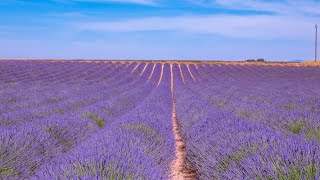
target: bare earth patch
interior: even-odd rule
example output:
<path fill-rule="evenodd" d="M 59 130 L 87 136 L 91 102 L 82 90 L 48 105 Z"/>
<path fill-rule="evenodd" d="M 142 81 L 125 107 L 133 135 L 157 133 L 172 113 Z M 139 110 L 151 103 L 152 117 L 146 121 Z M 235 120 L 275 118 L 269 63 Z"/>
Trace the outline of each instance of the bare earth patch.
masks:
<path fill-rule="evenodd" d="M 174 93 L 174 80 L 173 76 L 172 65 L 171 66 L 171 90 L 173 102 L 172 118 L 173 126 L 173 131 L 176 144 L 176 150 L 175 148 L 176 157 L 171 166 L 171 175 L 173 180 L 196 179 L 195 178 L 196 175 L 195 172 L 187 168 L 185 160 L 186 160 L 186 152 L 185 148 L 186 148 L 185 144 L 179 130 L 178 122 L 176 114 L 176 105 Z"/>

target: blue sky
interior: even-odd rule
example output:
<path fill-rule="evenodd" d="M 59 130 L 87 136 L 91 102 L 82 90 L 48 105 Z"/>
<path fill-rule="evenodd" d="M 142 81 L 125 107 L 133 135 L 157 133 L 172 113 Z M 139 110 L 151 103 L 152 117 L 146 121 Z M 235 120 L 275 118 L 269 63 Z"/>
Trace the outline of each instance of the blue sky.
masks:
<path fill-rule="evenodd" d="M 177 59 L 204 60 L 241 60 L 261 57 L 271 61 L 284 61 L 300 59 L 305 60 L 312 60 L 314 48 L 314 27 L 316 23 L 320 24 L 320 0 L 187 0 L 0 0 L 0 58 L 46 58 L 69 59 Z"/>

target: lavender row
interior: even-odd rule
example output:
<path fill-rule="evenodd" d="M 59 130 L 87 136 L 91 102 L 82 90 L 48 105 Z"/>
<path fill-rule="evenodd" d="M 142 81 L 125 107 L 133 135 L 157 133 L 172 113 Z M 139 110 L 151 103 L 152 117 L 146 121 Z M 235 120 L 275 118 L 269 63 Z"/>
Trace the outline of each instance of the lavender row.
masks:
<path fill-rule="evenodd" d="M 251 78 L 236 80 L 227 76 L 231 73 L 221 71 L 220 75 L 213 78 L 212 74 L 217 75 L 217 72 L 210 72 L 202 67 L 197 70 L 193 65 L 189 65 L 191 75 L 186 66 L 181 66 L 186 84 L 182 81 L 181 76 L 176 76 L 175 81 L 176 85 L 175 92 L 177 99 L 177 113 L 183 135 L 186 140 L 187 158 L 190 168 L 196 171 L 198 179 L 318 179 L 320 174 L 319 165 L 319 145 L 317 141 L 306 139 L 299 135 L 299 128 L 318 127 L 319 115 L 311 110 L 317 106 L 317 101 L 312 95 L 320 93 L 314 88 L 318 86 L 307 81 L 299 89 L 295 80 L 288 77 L 281 82 L 277 81 L 271 84 L 269 80 L 264 81 L 257 77 L 253 82 Z M 298 111 L 282 104 L 297 100 L 303 106 L 311 106 Z M 240 110 L 246 110 L 249 116 L 237 116 Z M 316 136 L 317 129 L 308 133 L 309 136 Z M 175 75 L 180 73 L 178 67 L 174 66 Z M 301 123 L 297 117 L 308 118 Z M 293 88 L 291 92 L 286 91 L 286 86 Z M 259 117 L 253 118 L 256 112 L 260 112 Z M 273 114 L 274 121 L 270 121 L 270 114 Z M 266 115 L 260 111 L 270 112 Z M 276 91 L 270 90 L 269 85 Z M 288 130 L 283 132 L 281 127 Z M 312 91 L 305 91 L 308 87 Z M 243 101 L 245 97 L 250 99 Z M 278 97 L 272 100 L 273 96 Z M 295 92 L 296 98 L 293 98 Z"/>
<path fill-rule="evenodd" d="M 308 139 L 320 140 L 320 130 L 319 113 L 320 101 L 319 97 L 320 93 L 319 88 L 320 84 L 307 81 L 297 83 L 292 80 L 287 80 L 287 82 L 275 82 L 271 83 L 267 81 L 257 80 L 255 81 L 243 80 L 238 82 L 230 81 L 226 81 L 223 83 L 212 82 L 199 85 L 187 85 L 191 90 L 217 108 L 224 111 L 231 113 L 240 118 L 253 122 L 260 122 L 265 124 L 286 134 L 298 134 Z"/>
<path fill-rule="evenodd" d="M 261 123 L 254 123 L 238 118 L 231 114 L 220 110 L 214 107 L 208 102 L 191 91 L 183 85 L 182 81 L 178 76 L 175 80 L 176 84 L 175 93 L 177 100 L 177 118 L 179 119 L 181 130 L 186 142 L 187 157 L 187 161 L 190 168 L 196 171 L 197 179 L 293 179 L 318 179 L 320 175 L 319 167 L 320 157 L 319 147 L 315 142 L 305 140 L 297 136 L 287 136 Z"/>
<path fill-rule="evenodd" d="M 21 126 L 14 131 L 7 128 L 2 132 L 3 142 L 2 146 L 3 152 L 1 168 L 0 168 L 5 176 L 4 177 L 18 178 L 27 177 L 36 172 L 43 164 L 48 163 L 55 157 L 72 149 L 77 144 L 88 137 L 99 129 L 115 120 L 136 106 L 143 98 L 147 97 L 148 93 L 156 83 L 156 79 L 151 79 L 148 87 L 139 86 L 136 88 L 130 88 L 131 93 L 127 92 L 111 101 L 107 101 L 104 105 L 100 103 L 98 104 L 94 104 L 84 109 L 80 109 L 71 113 L 64 115 L 51 116 L 40 121 L 36 121 L 28 126 Z M 92 111 L 99 107 L 103 107 L 100 112 Z M 146 76 L 139 81 L 141 85 L 145 81 Z M 13 145 L 11 142 L 20 142 L 20 144 Z M 23 139 L 23 142 L 17 141 L 17 139 Z M 113 110 L 108 112 L 108 108 Z M 17 153 L 18 152 L 23 152 L 23 154 Z M 18 134 L 15 132 L 21 132 Z M 40 152 L 37 150 L 40 148 Z"/>
<path fill-rule="evenodd" d="M 2 113 L 2 121 L 6 121 L 8 123 L 12 123 L 11 119 L 19 119 L 20 117 L 24 119 L 31 119 L 47 117 L 53 113 L 60 114 L 65 114 L 68 110 L 74 110 L 74 108 L 78 109 L 83 106 L 87 106 L 88 105 L 104 99 L 117 96 L 130 89 L 137 86 L 139 84 L 143 83 L 142 79 L 147 79 L 145 78 L 141 78 L 135 81 L 130 80 L 123 87 L 117 85 L 111 89 L 111 86 L 103 87 L 97 87 L 95 86 L 91 87 L 88 85 L 84 86 L 87 88 L 81 89 L 77 88 L 76 90 L 80 90 L 81 94 L 75 94 L 72 90 L 66 93 L 68 91 L 68 87 L 72 87 L 76 88 L 78 86 L 63 85 L 59 85 L 57 90 L 52 91 L 48 90 L 39 98 L 32 100 L 41 103 L 30 103 L 23 101 L 23 104 L 27 104 L 29 108 L 33 109 L 29 111 L 23 111 L 19 110 L 19 103 L 4 105 L 4 107 L 10 107 L 10 113 Z M 63 88 L 63 91 L 56 91 Z M 19 111 L 18 114 L 13 110 Z M 98 92 L 99 88 L 102 90 Z M 18 97 L 20 94 L 14 96 Z M 26 110 L 26 108 L 23 109 Z"/>
<path fill-rule="evenodd" d="M 167 106 L 172 106 L 172 102 L 170 90 L 170 75 L 169 66 L 165 66 L 164 79 L 157 88 L 153 90 L 152 94 L 143 101 L 143 103 L 113 123 L 107 126 L 101 131 L 66 154 L 56 159 L 54 162 L 47 165 L 34 177 L 36 179 L 44 177 L 49 178 L 74 179 L 162 179 L 167 179 L 171 176 L 169 168 L 174 157 L 174 140 L 172 132 L 171 115 L 171 109 Z"/>

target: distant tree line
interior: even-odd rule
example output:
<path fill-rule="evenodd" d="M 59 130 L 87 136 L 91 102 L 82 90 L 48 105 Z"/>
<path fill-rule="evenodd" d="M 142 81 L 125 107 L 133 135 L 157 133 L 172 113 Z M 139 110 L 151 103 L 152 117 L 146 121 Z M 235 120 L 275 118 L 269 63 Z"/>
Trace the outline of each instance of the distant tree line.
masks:
<path fill-rule="evenodd" d="M 248 62 L 264 62 L 266 61 L 262 58 L 257 58 L 259 59 L 254 60 L 256 59 L 248 59 L 244 61 Z"/>

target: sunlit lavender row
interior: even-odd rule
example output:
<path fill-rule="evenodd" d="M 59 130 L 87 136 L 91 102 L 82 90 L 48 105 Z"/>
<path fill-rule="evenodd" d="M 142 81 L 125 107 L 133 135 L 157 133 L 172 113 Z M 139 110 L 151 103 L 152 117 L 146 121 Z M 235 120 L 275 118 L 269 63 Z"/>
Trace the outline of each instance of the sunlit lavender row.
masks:
<path fill-rule="evenodd" d="M 172 166 L 177 158 L 177 150 L 172 118 L 173 114 L 173 103 L 176 103 L 177 120 L 184 144 L 186 165 L 195 175 L 196 179 L 320 179 L 320 68 L 315 66 L 300 66 L 263 64 L 259 65 L 237 65 L 198 63 L 141 62 L 123 61 L 116 62 L 102 61 L 0 61 L 0 179 L 174 179 Z"/>

